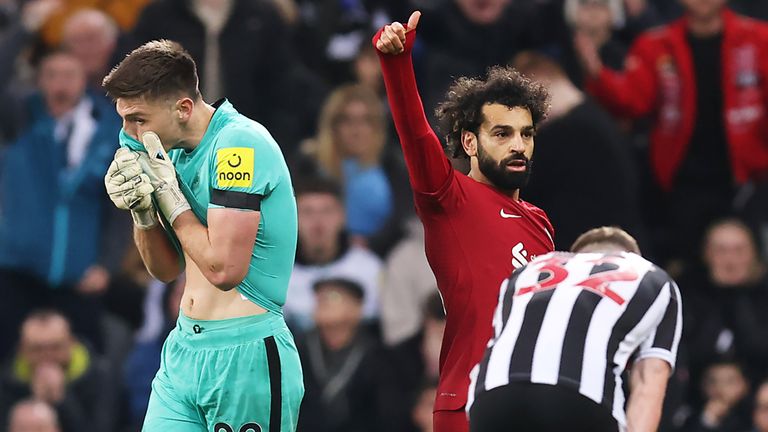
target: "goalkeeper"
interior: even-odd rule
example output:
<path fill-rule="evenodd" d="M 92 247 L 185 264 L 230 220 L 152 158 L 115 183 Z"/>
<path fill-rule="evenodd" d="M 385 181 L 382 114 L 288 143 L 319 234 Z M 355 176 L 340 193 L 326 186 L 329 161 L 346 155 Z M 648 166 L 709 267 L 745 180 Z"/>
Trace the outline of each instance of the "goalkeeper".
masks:
<path fill-rule="evenodd" d="M 105 178 L 107 190 L 115 206 L 132 212 L 136 245 L 150 274 L 163 281 L 172 281 L 184 271 L 186 282 L 177 325 L 169 335 L 162 351 L 160 369 L 155 376 L 143 431 L 279 432 L 295 430 L 303 389 L 302 371 L 293 338 L 286 326 L 281 312 L 295 255 L 297 228 L 297 216 L 290 176 L 279 147 L 264 127 L 240 114 L 225 99 L 209 106 L 200 97 L 195 61 L 177 42 L 152 41 L 134 50 L 102 82 L 123 120 L 119 148 Z"/>

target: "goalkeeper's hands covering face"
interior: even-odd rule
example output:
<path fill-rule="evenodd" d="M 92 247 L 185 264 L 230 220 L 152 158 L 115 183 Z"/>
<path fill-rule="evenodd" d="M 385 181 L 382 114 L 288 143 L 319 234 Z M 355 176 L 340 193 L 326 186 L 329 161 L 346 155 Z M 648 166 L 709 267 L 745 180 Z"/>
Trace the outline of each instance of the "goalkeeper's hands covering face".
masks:
<path fill-rule="evenodd" d="M 160 211 L 171 225 L 180 214 L 191 208 L 181 190 L 176 175 L 176 170 L 163 147 L 158 135 L 153 132 L 149 131 L 143 133 L 141 137 L 148 154 L 140 154 L 138 161 L 143 171 L 148 177 L 154 189 L 155 200 Z"/>
<path fill-rule="evenodd" d="M 150 229 L 158 224 L 155 208 L 152 201 L 151 195 L 154 190 L 149 178 L 143 171 L 139 161 L 140 154 L 125 148 L 119 148 L 116 152 L 113 160 L 109 167 L 105 177 L 105 186 L 110 198 L 117 208 L 125 210 L 130 210 L 135 224 L 139 229 Z"/>
<path fill-rule="evenodd" d="M 188 202 L 181 191 L 178 182 L 175 169 L 163 147 L 159 137 L 153 132 L 145 132 L 141 138 L 148 153 L 143 153 L 123 148 L 118 149 L 105 177 L 105 184 L 110 198 L 118 208 L 131 211 L 135 225 L 142 229 L 149 229 L 157 225 L 158 221 L 152 198 L 153 193 L 159 210 L 170 224 L 183 212 L 190 209 Z"/>

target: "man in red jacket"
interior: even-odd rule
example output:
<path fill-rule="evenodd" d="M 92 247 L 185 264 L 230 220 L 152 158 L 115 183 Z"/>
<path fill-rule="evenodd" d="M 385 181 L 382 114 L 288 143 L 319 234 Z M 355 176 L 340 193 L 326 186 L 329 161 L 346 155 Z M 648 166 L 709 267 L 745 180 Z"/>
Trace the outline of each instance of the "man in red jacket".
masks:
<path fill-rule="evenodd" d="M 543 87 L 528 80 L 510 68 L 492 67 L 485 78 L 460 78 L 454 84 L 436 114 L 445 127 L 448 152 L 451 156 L 469 158 L 471 168 L 468 176 L 453 170 L 439 140 L 428 124 L 414 78 L 411 53 L 420 12 L 413 12 L 406 27 L 397 22 L 386 26 L 373 38 L 379 54 L 391 110 L 402 146 L 413 190 L 417 212 L 424 225 L 426 254 L 442 295 L 447 316 L 440 358 L 440 376 L 435 404 L 434 429 L 438 432 L 463 432 L 469 429 L 463 408 L 466 400 L 470 369 L 480 358 L 491 333 L 492 317 L 498 294 L 497 286 L 513 268 L 521 267 L 534 257 L 553 250 L 553 228 L 542 210 L 519 199 L 519 191 L 526 183 L 530 173 L 536 126 L 548 111 L 548 95 Z"/>
<path fill-rule="evenodd" d="M 685 250 L 695 251 L 706 225 L 730 211 L 737 187 L 751 180 L 760 180 L 768 177 L 768 39 L 768 25 L 736 15 L 724 6 L 727 0 L 682 0 L 685 11 L 684 17 L 670 24 L 647 32 L 638 37 L 629 54 L 623 71 L 613 71 L 603 66 L 594 45 L 587 38 L 576 35 L 576 46 L 587 76 L 586 87 L 599 101 L 616 115 L 634 118 L 650 115 L 654 121 L 651 137 L 650 158 L 655 180 L 665 193 L 668 205 L 670 244 L 678 244 L 681 250 L 672 252 L 685 258 Z"/>

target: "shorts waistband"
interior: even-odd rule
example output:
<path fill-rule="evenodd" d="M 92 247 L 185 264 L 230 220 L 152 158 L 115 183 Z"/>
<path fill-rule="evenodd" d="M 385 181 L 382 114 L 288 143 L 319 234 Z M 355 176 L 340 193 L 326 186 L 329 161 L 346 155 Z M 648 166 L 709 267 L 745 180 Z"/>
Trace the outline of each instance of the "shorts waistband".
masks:
<path fill-rule="evenodd" d="M 218 320 L 197 320 L 186 316 L 180 311 L 176 326 L 179 342 L 187 342 L 197 348 L 210 348 L 237 345 L 260 340 L 289 330 L 282 316 L 271 312 L 256 315 Z"/>

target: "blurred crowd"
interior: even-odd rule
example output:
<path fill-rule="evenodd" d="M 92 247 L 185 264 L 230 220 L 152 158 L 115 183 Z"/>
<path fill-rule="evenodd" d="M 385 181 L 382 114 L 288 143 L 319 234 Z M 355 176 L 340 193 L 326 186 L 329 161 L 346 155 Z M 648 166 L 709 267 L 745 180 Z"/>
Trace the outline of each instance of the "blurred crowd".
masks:
<path fill-rule="evenodd" d="M 227 97 L 240 112 L 264 124 L 277 139 L 292 170 L 299 215 L 299 245 L 284 312 L 297 340 L 305 374 L 306 391 L 299 431 L 430 431 L 445 315 L 423 248 L 423 232 L 414 212 L 408 178 L 389 114 L 376 53 L 369 40 L 378 28 L 419 8 L 423 13 L 413 58 L 426 112 L 433 112 L 454 77 L 482 74 L 489 65 L 512 64 L 525 74 L 546 83 L 551 93 L 551 114 L 537 131 L 533 178 L 521 197 L 546 210 L 555 228 L 557 249 L 567 249 L 580 232 L 598 225 L 620 225 L 637 237 L 645 255 L 667 269 L 679 282 L 683 294 L 684 333 L 678 365 L 670 381 L 661 431 L 768 432 L 768 118 L 768 23 L 768 2 L 747 0 L 0 0 L 0 427 L 12 431 L 139 431 L 164 339 L 177 318 L 183 279 L 166 285 L 148 275 L 131 241 L 131 219 L 114 210 L 104 190 L 103 177 L 116 148 L 121 121 L 100 86 L 102 78 L 128 51 L 151 39 L 167 38 L 180 42 L 197 61 L 205 101 Z"/>

